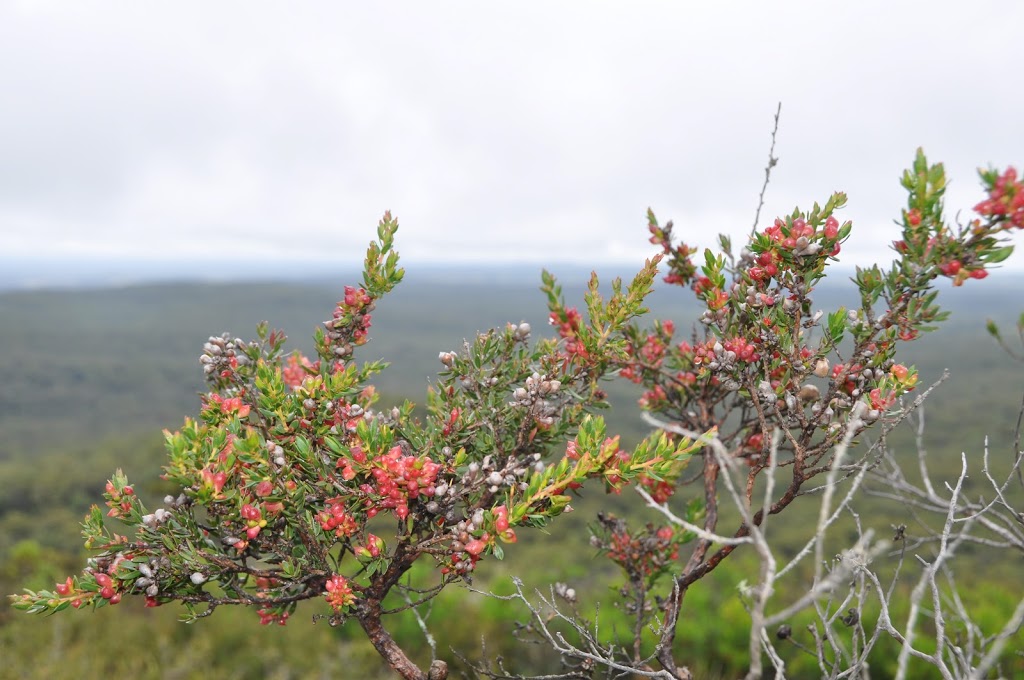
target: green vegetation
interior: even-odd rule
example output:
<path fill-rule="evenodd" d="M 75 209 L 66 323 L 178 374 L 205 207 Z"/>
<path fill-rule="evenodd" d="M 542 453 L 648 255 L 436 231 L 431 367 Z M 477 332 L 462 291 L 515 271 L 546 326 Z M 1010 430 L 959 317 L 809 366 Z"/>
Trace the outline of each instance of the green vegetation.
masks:
<path fill-rule="evenodd" d="M 23 292 L 0 296 L 0 486 L 0 591 L 47 587 L 80 565 L 83 554 L 64 553 L 68 545 L 80 545 L 75 527 L 116 467 L 123 467 L 146 500 L 157 500 L 170 490 L 158 476 L 165 459 L 159 429 L 180 427 L 182 414 L 197 412 L 203 381 L 198 358 L 205 338 L 224 329 L 247 339 L 260 319 L 288 331 L 309 354 L 309 333 L 341 294 L 339 285 L 174 285 L 77 292 Z M 0 677 L 101 677 L 131 673 L 138 677 L 391 677 L 360 633 L 310 621 L 322 608 L 307 604 L 284 630 L 262 628 L 253 612 L 223 610 L 188 627 L 175 621 L 184 612 L 173 607 L 48 618 L 16 616 L 8 605 L 0 609 Z M 953 477 L 959 451 L 978 454 L 987 435 L 996 460 L 1008 461 L 1021 396 L 1022 372 L 984 333 L 986 317 L 1010 328 L 1019 312 L 1019 280 L 948 291 L 943 301 L 953 318 L 938 331 L 910 344 L 905 360 L 916 365 L 925 385 L 949 368 L 952 376 L 927 404 L 927 443 L 935 471 Z M 454 349 L 478 330 L 522 319 L 544 329 L 543 299 L 532 282 L 515 285 L 438 283 L 409 277 L 374 314 L 372 342 L 360 351 L 363 359 L 386 357 L 394 363 L 376 382 L 386 406 L 408 398 L 422 404 L 429 381 L 439 368 L 437 351 Z M 543 587 L 556 580 L 569 581 L 581 594 L 582 608 L 591 610 L 617 576 L 611 563 L 593 561 L 584 527 L 599 509 L 623 512 L 627 502 L 593 488 L 563 522 L 556 545 L 551 537 L 525 534 L 503 563 L 487 562 L 475 584 L 480 589 L 508 590 L 508 575 L 517 574 L 531 587 Z M 717 613 L 680 628 L 680 647 L 705 649 L 701 674 L 735 676 L 746 649 L 746 615 L 734 587 L 745 575 L 741 558 L 692 591 L 688 610 Z M 542 668 L 553 659 L 511 640 L 512 620 L 523 613 L 464 591 L 450 591 L 436 600 L 428 620 L 441 640 L 471 657 L 479 652 L 480 635 L 487 632 L 489 653 L 502 652 Z M 962 594 L 978 621 L 1007 619 L 1007 598 L 997 597 L 999 581 L 1017 573 L 1013 565 L 992 563 L 979 548 L 958 568 L 972 575 Z M 633 401 L 639 395 L 629 384 L 610 383 L 613 404 L 608 427 L 633 442 L 646 432 Z M 887 533 L 891 524 L 906 522 L 913 534 L 914 520 L 904 511 L 865 497 L 856 504 L 862 523 Z M 654 316 L 675 319 L 681 329 L 694 319 L 695 305 L 680 309 L 677 291 L 660 291 L 652 301 Z M 414 618 L 407 616 L 394 628 L 396 636 L 430 656 Z M 793 520 L 773 525 L 781 544 L 796 545 L 811 528 Z M 911 455 L 912 435 L 904 430 L 891 439 L 897 450 Z M 610 631 L 629 624 L 609 607 L 601 610 Z M 826 309 L 838 306 L 824 289 L 817 303 Z"/>

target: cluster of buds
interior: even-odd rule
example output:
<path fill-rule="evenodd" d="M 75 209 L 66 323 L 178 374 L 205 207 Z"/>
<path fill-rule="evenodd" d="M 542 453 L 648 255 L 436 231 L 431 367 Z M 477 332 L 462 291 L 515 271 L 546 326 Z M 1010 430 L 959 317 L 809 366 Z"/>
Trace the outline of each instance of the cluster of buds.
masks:
<path fill-rule="evenodd" d="M 451 528 L 451 541 L 449 545 L 450 554 L 447 562 L 440 571 L 444 574 L 452 573 L 460 575 L 465 575 L 473 571 L 482 554 L 492 541 L 491 536 L 484 530 L 485 520 L 485 513 L 483 509 L 477 509 L 470 518 L 461 520 Z"/>
<path fill-rule="evenodd" d="M 246 363 L 248 359 L 241 350 L 245 344 L 243 340 L 236 338 L 232 339 L 229 333 L 225 333 L 220 336 L 211 336 L 203 346 L 203 352 L 199 360 L 203 367 L 204 374 L 210 381 L 230 380 L 239 366 Z"/>
<path fill-rule="evenodd" d="M 375 416 L 370 410 L 364 409 L 362 405 L 328 401 L 321 406 L 326 414 L 333 414 L 329 429 L 332 434 L 336 434 L 340 431 L 354 433 L 360 420 L 371 420 Z M 313 402 L 315 410 L 317 402 Z"/>
<path fill-rule="evenodd" d="M 248 539 L 251 540 L 255 539 L 263 528 L 267 526 L 268 522 L 263 516 L 263 513 L 259 506 L 249 503 L 244 503 L 240 510 L 240 515 L 245 525 L 245 532 Z"/>
<path fill-rule="evenodd" d="M 503 487 L 514 488 L 523 491 L 527 486 L 526 477 L 533 472 L 541 472 L 544 468 L 544 464 L 541 459 L 541 454 L 537 453 L 529 457 L 531 463 L 521 464 L 519 460 L 513 456 L 508 458 L 502 466 L 497 465 L 494 456 L 489 454 L 480 462 L 474 461 L 468 465 L 462 479 L 465 489 L 470 490 L 483 487 L 490 494 L 497 494 Z"/>
<path fill-rule="evenodd" d="M 560 414 L 564 404 L 557 396 L 561 387 L 560 381 L 535 372 L 525 380 L 525 387 L 516 388 L 513 393 L 513 400 L 509 405 L 529 408 L 537 423 L 542 426 L 551 426 Z"/>
<path fill-rule="evenodd" d="M 69 575 L 64 582 L 59 582 L 55 584 L 55 592 L 56 596 L 55 601 L 51 604 L 56 607 L 58 599 L 68 601 L 70 598 L 71 606 L 76 609 L 80 608 L 84 602 L 82 598 L 88 594 L 83 592 L 76 586 L 74 579 Z"/>
<path fill-rule="evenodd" d="M 377 559 L 385 554 L 386 546 L 385 541 L 381 538 L 370 532 L 364 544 L 355 547 L 353 551 L 357 558 L 364 562 Z"/>
<path fill-rule="evenodd" d="M 828 255 L 834 257 L 839 254 L 841 247 L 839 242 L 840 226 L 838 220 L 830 214 L 824 222 L 823 228 L 820 232 L 802 216 L 785 220 L 777 218 L 772 225 L 764 229 L 764 234 L 778 247 L 787 251 L 792 255 L 798 257 L 816 256 L 828 248 Z M 765 274 L 769 274 L 768 268 L 778 260 L 771 256 L 766 264 L 763 258 L 759 257 L 759 264 L 765 268 Z M 767 278 L 775 276 L 772 272 Z"/>
<path fill-rule="evenodd" d="M 561 598 L 571 605 L 575 605 L 577 602 L 577 593 L 574 588 L 563 582 L 556 582 L 553 587 L 554 593 L 556 596 Z"/>
<path fill-rule="evenodd" d="M 211 490 L 214 498 L 220 496 L 228 479 L 228 474 L 222 470 L 217 470 L 211 465 L 202 468 L 200 472 L 200 477 L 203 488 L 207 488 Z"/>
<path fill-rule="evenodd" d="M 860 363 L 846 364 L 839 363 L 832 367 L 832 379 L 840 384 L 840 389 L 854 399 L 858 398 L 868 390 L 875 383 L 885 377 L 886 372 L 882 368 L 863 367 Z"/>
<path fill-rule="evenodd" d="M 160 560 L 154 558 L 147 562 L 136 564 L 135 567 L 140 573 L 134 584 L 135 588 L 144 591 L 147 601 L 156 599 L 159 592 L 158 579 L 158 572 L 160 568 Z M 205 581 L 205 577 L 198 572 L 192 573 L 192 582 L 197 585 Z M 199 578 L 203 579 L 195 583 Z"/>
<path fill-rule="evenodd" d="M 172 517 L 172 513 L 164 508 L 159 508 L 152 513 L 147 514 L 142 516 L 142 523 L 151 530 L 155 530 Z"/>
<path fill-rule="evenodd" d="M 732 374 L 742 368 L 744 364 L 756 362 L 761 358 L 752 343 L 741 337 L 733 337 L 721 341 L 712 339 L 694 349 L 693 362 L 695 366 L 702 366 L 713 372 L 719 372 L 725 374 Z"/>
<path fill-rule="evenodd" d="M 121 593 L 115 589 L 116 582 L 112 579 L 110 575 L 104 572 L 94 573 L 94 578 L 99 589 L 99 596 L 106 600 L 111 604 L 117 604 L 121 599 Z"/>
<path fill-rule="evenodd" d="M 135 495 L 133 487 L 129 485 L 114 484 L 116 480 L 107 480 L 105 488 L 106 505 L 110 508 L 106 515 L 112 517 L 125 517 L 130 513 L 133 505 L 139 501 Z"/>
<path fill-rule="evenodd" d="M 508 328 L 511 330 L 513 337 L 516 341 L 525 343 L 529 340 L 532 328 L 531 328 L 530 324 L 524 321 L 518 324 L 519 325 L 508 324 Z"/>
<path fill-rule="evenodd" d="M 368 340 L 368 331 L 372 323 L 370 312 L 375 308 L 375 302 L 365 289 L 345 285 L 343 301 L 339 301 L 330 320 L 323 322 L 326 332 L 325 337 L 328 353 L 337 359 L 347 359 L 351 354 L 354 346 L 364 345 Z"/>
<path fill-rule="evenodd" d="M 89 560 L 89 565 L 84 572 L 86 576 L 91 576 L 95 583 L 95 587 L 85 586 L 81 591 L 82 598 L 77 598 L 83 600 L 97 595 L 111 605 L 119 603 L 122 599 L 123 583 L 117 576 L 118 571 L 125 567 L 134 568 L 138 566 L 131 562 L 129 556 L 121 552 L 111 555 L 107 555 Z M 66 589 L 73 583 L 70 579 L 59 585 L 58 593 Z"/>

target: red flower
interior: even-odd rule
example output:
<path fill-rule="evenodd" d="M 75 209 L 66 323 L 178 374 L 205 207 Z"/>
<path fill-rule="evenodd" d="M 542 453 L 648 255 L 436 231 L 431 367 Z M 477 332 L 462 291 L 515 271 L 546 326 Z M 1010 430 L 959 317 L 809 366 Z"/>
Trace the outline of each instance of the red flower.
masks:
<path fill-rule="evenodd" d="M 355 596 L 351 587 L 346 578 L 338 574 L 333 574 L 329 580 L 325 583 L 325 599 L 337 613 L 352 605 L 355 600 Z"/>

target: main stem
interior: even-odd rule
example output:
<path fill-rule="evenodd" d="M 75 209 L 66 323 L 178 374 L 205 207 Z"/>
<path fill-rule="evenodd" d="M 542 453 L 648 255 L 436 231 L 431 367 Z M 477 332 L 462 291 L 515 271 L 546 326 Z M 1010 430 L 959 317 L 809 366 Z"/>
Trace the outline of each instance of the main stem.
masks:
<path fill-rule="evenodd" d="M 399 545 L 388 569 L 376 578 L 367 592 L 366 598 L 359 607 L 356 617 L 371 643 L 377 651 L 393 670 L 406 680 L 445 680 L 448 676 L 448 666 L 443 660 L 433 660 L 427 673 L 423 672 L 406 654 L 382 624 L 383 600 L 389 591 L 412 565 L 418 555 L 404 542 Z"/>

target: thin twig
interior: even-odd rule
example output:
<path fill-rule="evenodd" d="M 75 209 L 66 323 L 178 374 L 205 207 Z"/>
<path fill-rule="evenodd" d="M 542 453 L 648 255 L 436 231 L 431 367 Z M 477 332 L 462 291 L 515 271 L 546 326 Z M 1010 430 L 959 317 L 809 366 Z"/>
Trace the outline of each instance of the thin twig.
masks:
<path fill-rule="evenodd" d="M 767 164 L 765 168 L 765 178 L 760 192 L 758 205 L 756 211 L 751 234 L 756 235 L 760 214 L 764 204 L 764 200 L 767 188 L 770 180 L 771 172 L 779 160 L 774 154 L 781 111 L 781 101 L 779 101 L 774 117 L 774 123 L 771 135 L 771 144 Z"/>

